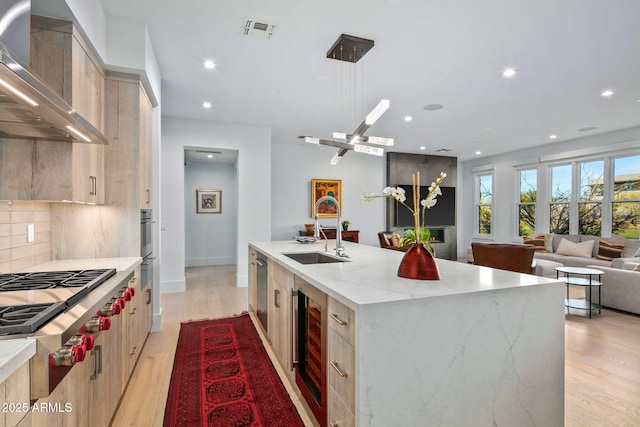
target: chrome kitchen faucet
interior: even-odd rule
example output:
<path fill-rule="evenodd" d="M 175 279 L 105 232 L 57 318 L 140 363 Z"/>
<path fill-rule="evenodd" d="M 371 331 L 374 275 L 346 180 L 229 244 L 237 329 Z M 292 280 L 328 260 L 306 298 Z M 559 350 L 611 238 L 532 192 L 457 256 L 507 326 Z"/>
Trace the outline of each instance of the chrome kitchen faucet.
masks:
<path fill-rule="evenodd" d="M 332 196 L 323 196 L 316 201 L 314 210 L 315 226 L 314 237 L 320 240 L 320 232 L 324 233 L 325 241 L 325 252 L 327 251 L 326 242 L 327 238 L 319 223 L 318 214 L 318 209 L 320 204 L 325 201 L 332 201 L 335 205 L 337 209 L 336 237 L 336 255 L 342 257 L 348 257 L 345 252 L 345 249 L 342 243 L 340 225 L 340 217 L 341 219 L 340 207 L 337 200 Z"/>

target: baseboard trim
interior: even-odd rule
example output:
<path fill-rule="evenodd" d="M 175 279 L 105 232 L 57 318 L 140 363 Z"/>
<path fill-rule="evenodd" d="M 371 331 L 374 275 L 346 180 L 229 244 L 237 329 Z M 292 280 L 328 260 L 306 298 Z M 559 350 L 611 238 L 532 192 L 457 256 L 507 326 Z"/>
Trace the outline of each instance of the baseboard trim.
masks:
<path fill-rule="evenodd" d="M 186 286 L 185 279 L 180 280 L 170 281 L 161 281 L 160 286 L 160 293 L 162 294 L 166 293 L 185 292 Z"/>
<path fill-rule="evenodd" d="M 231 256 L 225 257 L 213 257 L 195 258 L 185 259 L 185 267 L 194 267 L 216 265 L 224 265 L 235 264 L 235 257 Z"/>

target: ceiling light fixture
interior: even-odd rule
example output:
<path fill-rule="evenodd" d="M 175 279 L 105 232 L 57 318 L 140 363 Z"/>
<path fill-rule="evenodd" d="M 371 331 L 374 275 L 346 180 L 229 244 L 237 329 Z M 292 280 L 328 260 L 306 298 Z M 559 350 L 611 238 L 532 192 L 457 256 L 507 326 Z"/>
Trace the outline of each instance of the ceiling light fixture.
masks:
<path fill-rule="evenodd" d="M 213 69 L 215 68 L 215 64 L 214 62 L 210 60 L 206 60 L 204 63 L 205 68 L 209 69 Z"/>
<path fill-rule="evenodd" d="M 612 96 L 615 92 L 611 90 L 608 89 L 604 91 L 601 94 L 602 97 L 608 97 Z"/>
<path fill-rule="evenodd" d="M 481 151 L 476 151 L 475 153 L 476 155 L 480 155 L 481 153 Z"/>
<path fill-rule="evenodd" d="M 554 135 L 550 135 L 549 138 L 552 139 L 556 139 L 557 137 L 557 135 L 553 134 Z"/>
<path fill-rule="evenodd" d="M 213 154 L 208 154 L 207 157 L 209 158 L 213 158 Z"/>
<path fill-rule="evenodd" d="M 424 150 L 427 148 L 424 146 L 420 146 L 419 148 L 420 150 Z"/>
<path fill-rule="evenodd" d="M 515 76 L 517 72 L 516 71 L 514 68 L 508 68 L 506 69 L 505 69 L 502 75 L 505 77 L 509 78 Z"/>
<path fill-rule="evenodd" d="M 383 146 L 394 146 L 394 138 L 373 137 L 365 136 L 365 132 L 390 108 L 390 100 L 382 99 L 365 118 L 363 122 L 350 134 L 339 132 L 333 132 L 333 138 L 341 141 L 324 139 L 311 136 L 298 136 L 308 143 L 338 147 L 338 151 L 331 160 L 331 165 L 336 165 L 349 150 L 370 155 L 383 156 L 384 148 L 370 146 L 372 145 Z M 327 53 L 327 58 L 356 64 L 375 44 L 372 40 L 342 34 Z"/>
<path fill-rule="evenodd" d="M 441 104 L 428 104 L 423 107 L 424 110 L 429 111 L 436 111 L 442 109 L 444 106 Z"/>
<path fill-rule="evenodd" d="M 202 106 L 204 107 L 202 108 L 208 109 L 212 107 L 212 104 L 209 102 L 205 101 L 206 102 L 203 102 Z"/>
<path fill-rule="evenodd" d="M 412 116 L 407 115 L 407 116 L 404 117 L 404 121 L 407 122 L 413 121 L 412 120 Z"/>

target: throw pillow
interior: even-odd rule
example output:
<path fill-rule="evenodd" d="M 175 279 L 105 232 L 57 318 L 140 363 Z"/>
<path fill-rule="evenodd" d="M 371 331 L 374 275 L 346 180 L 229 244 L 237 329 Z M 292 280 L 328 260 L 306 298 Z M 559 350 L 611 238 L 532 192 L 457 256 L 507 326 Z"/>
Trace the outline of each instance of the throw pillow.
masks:
<path fill-rule="evenodd" d="M 552 247 L 553 239 L 553 234 L 549 233 L 541 235 L 544 237 L 544 245 L 546 252 L 551 253 L 553 252 L 553 245 Z"/>
<path fill-rule="evenodd" d="M 597 259 L 610 261 L 614 258 L 618 258 L 622 257 L 623 252 L 625 244 L 623 243 L 615 243 L 601 238 L 599 241 L 599 246 L 598 253 L 596 257 Z"/>
<path fill-rule="evenodd" d="M 390 241 L 392 245 L 392 246 L 397 247 L 400 245 L 401 240 L 402 240 L 400 235 L 397 233 L 394 232 L 391 234 Z"/>
<path fill-rule="evenodd" d="M 530 238 L 525 236 L 524 238 L 523 236 L 523 243 L 526 245 L 533 245 L 535 248 L 535 252 L 546 252 L 545 245 L 545 240 L 543 236 L 538 236 Z"/>
<path fill-rule="evenodd" d="M 633 271 L 640 272 L 640 264 L 636 266 Z"/>
<path fill-rule="evenodd" d="M 556 251 L 556 253 L 564 255 L 571 256 L 590 258 L 592 257 L 592 253 L 594 242 L 593 240 L 590 240 L 578 243 L 573 243 L 568 240 L 563 238 L 560 242 Z"/>

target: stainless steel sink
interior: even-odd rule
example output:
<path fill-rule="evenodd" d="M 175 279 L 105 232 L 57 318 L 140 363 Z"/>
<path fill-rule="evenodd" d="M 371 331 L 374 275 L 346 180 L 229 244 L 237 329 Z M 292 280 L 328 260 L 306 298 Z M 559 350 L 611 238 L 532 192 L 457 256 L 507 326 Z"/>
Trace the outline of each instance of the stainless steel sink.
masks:
<path fill-rule="evenodd" d="M 302 264 L 312 264 L 331 263 L 335 263 L 344 262 L 347 260 L 331 256 L 321 252 L 306 252 L 304 253 L 284 253 L 282 254 Z"/>

